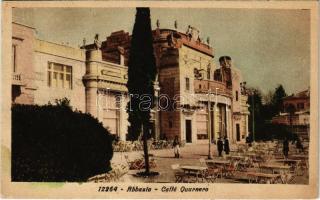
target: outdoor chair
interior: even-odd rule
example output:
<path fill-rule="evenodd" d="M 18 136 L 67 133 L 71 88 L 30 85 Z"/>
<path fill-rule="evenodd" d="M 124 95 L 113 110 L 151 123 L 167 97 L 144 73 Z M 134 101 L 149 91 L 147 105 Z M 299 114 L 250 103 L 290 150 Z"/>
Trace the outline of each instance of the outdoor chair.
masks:
<path fill-rule="evenodd" d="M 130 161 L 128 157 L 128 155 L 126 155 L 124 156 L 127 163 L 129 167 L 129 169 L 134 170 L 139 170 L 143 168 L 144 166 L 144 160 L 141 158 L 135 159 L 134 161 Z"/>
<path fill-rule="evenodd" d="M 199 161 L 200 161 L 200 165 L 203 166 L 207 166 L 206 162 L 204 158 L 200 158 Z"/>
<path fill-rule="evenodd" d="M 215 181 L 222 172 L 221 168 L 208 168 L 205 173 L 204 176 L 206 177 L 204 177 L 207 182 L 210 183 L 214 183 Z"/>
<path fill-rule="evenodd" d="M 234 173 L 237 169 L 238 168 L 238 164 L 239 162 L 237 161 L 233 161 L 235 162 L 232 162 L 228 165 L 227 166 L 224 170 L 224 173 L 226 177 L 232 177 Z"/>
<path fill-rule="evenodd" d="M 172 170 L 174 171 L 175 181 L 177 183 L 181 183 L 185 181 L 186 175 L 180 168 L 180 165 L 178 164 L 175 164 L 171 165 Z"/>

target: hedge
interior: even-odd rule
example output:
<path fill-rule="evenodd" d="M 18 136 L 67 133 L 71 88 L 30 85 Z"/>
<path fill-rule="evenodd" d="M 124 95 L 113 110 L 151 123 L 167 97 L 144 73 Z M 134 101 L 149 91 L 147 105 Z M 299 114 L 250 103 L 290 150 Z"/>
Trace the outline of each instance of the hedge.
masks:
<path fill-rule="evenodd" d="M 73 181 L 82 182 L 95 175 L 105 173 L 111 170 L 110 161 L 113 155 L 112 144 L 112 138 L 110 134 L 97 119 L 88 114 L 85 114 L 78 111 L 73 111 L 69 106 L 63 105 L 46 105 L 42 106 L 32 105 L 12 105 L 12 181 L 34 181 L 39 182 L 44 181 L 48 182 Z"/>

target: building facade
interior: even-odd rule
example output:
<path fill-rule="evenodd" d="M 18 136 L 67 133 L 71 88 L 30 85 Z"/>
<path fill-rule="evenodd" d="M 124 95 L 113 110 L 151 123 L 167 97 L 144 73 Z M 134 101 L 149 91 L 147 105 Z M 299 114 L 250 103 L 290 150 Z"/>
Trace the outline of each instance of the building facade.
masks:
<path fill-rule="evenodd" d="M 242 80 L 240 70 L 233 66 L 230 56 L 224 56 L 219 59 L 220 66 L 214 66 L 214 50 L 209 44 L 209 40 L 202 42 L 199 37 L 199 30 L 189 25 L 187 33 L 175 30 L 158 28 L 153 31 L 154 43 L 154 52 L 158 72 L 155 84 L 156 107 L 152 111 L 151 121 L 153 125 L 152 134 L 155 139 L 172 139 L 176 136 L 187 143 L 208 143 L 209 139 L 213 142 L 220 138 L 228 137 L 231 142 L 244 142 L 248 132 L 248 113 L 247 96 L 241 92 L 240 84 Z M 12 99 L 13 103 L 44 104 L 66 97 L 69 99 L 73 108 L 90 113 L 103 123 L 105 127 L 109 129 L 112 134 L 118 135 L 121 140 L 126 140 L 127 127 L 128 125 L 126 107 L 129 100 L 126 86 L 127 80 L 127 68 L 130 51 L 130 34 L 123 31 L 114 32 L 101 42 L 98 35 L 95 36 L 93 43 L 87 45 L 85 40 L 81 48 L 75 48 L 36 39 L 33 28 L 13 23 L 13 64 Z M 27 62 L 20 61 L 23 57 Z"/>
<path fill-rule="evenodd" d="M 283 112 L 281 112 L 276 116 L 272 118 L 272 123 L 275 124 L 280 124 L 285 125 L 300 137 L 304 139 L 309 140 L 310 132 L 310 89 L 309 89 L 302 91 L 283 98 L 283 108 L 284 108 Z"/>

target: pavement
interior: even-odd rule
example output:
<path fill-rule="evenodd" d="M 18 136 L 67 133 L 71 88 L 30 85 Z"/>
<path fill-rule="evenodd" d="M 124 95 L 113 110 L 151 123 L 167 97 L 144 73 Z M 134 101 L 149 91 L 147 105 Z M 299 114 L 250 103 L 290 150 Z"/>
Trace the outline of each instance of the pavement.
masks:
<path fill-rule="evenodd" d="M 156 161 L 157 167 L 150 170 L 155 171 L 160 173 L 160 175 L 155 177 L 149 178 L 136 177 L 135 175 L 139 170 L 131 170 L 120 179 L 120 182 L 124 182 L 139 183 L 143 182 L 148 183 L 148 182 L 167 183 L 174 183 L 175 181 L 174 172 L 170 166 L 175 164 L 184 165 L 189 165 L 200 166 L 200 158 L 208 159 L 208 144 L 188 144 L 184 147 L 180 148 L 181 152 L 181 158 L 175 158 L 174 155 L 173 149 L 150 150 L 149 153 Z M 134 159 L 143 157 L 143 151 L 134 151 L 132 152 L 115 152 L 113 158 L 111 162 L 117 164 L 127 164 L 124 156 L 128 155 L 129 160 L 134 160 Z M 215 181 L 218 183 L 249 183 L 244 180 L 239 180 L 220 178 Z M 308 184 L 308 178 L 307 174 L 305 175 L 296 177 L 294 184 Z M 211 148 L 213 157 L 218 157 L 217 149 L 216 145 L 212 145 Z M 230 148 L 235 150 L 235 146 L 231 145 Z"/>

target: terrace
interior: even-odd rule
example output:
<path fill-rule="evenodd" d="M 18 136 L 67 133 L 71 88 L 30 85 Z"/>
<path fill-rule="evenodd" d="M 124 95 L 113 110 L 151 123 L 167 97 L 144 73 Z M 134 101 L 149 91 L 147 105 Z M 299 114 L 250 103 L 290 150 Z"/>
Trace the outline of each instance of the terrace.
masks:
<path fill-rule="evenodd" d="M 214 92 L 216 92 L 216 88 L 220 88 L 217 90 L 217 94 L 219 95 L 222 95 L 231 97 L 232 95 L 232 90 L 228 88 L 227 87 L 225 83 L 219 81 L 207 80 L 194 80 L 194 89 L 195 93 L 208 93 L 209 91 Z"/>

